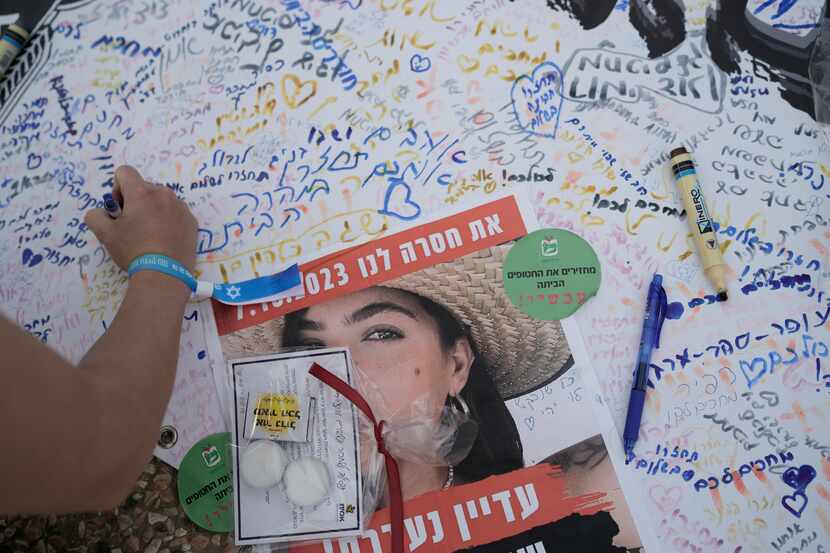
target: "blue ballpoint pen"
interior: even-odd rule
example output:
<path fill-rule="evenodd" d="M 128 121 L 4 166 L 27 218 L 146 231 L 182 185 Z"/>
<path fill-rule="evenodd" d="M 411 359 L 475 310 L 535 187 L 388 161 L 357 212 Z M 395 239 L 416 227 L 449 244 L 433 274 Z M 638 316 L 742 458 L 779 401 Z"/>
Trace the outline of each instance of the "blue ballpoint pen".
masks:
<path fill-rule="evenodd" d="M 634 378 L 628 408 L 623 438 L 626 457 L 630 456 L 638 437 L 644 403 L 650 363 L 653 349 L 659 348 L 660 336 L 667 309 L 667 298 L 665 290 L 662 285 L 662 276 L 656 272 L 649 287 L 647 299 L 646 310 L 637 364 L 634 374 Z"/>

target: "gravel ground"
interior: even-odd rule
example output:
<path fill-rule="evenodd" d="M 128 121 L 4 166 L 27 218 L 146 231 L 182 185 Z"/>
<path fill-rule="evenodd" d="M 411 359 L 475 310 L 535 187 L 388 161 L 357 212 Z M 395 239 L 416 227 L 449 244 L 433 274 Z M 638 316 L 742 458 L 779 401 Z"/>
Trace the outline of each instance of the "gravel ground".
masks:
<path fill-rule="evenodd" d="M 192 552 L 208 553 L 243 552 L 248 548 L 235 548 L 231 534 L 219 534 L 205 531 L 190 521 L 179 504 L 176 485 L 177 470 L 154 458 L 145 468 L 131 495 L 116 510 L 93 514 L 0 518 L 0 553 L 161 553 Z"/>

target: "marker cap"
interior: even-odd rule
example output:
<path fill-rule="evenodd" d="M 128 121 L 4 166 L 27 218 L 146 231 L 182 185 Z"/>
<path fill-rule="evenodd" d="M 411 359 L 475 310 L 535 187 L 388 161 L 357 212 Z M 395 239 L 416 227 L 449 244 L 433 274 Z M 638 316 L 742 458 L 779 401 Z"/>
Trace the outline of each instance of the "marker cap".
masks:
<path fill-rule="evenodd" d="M 670 157 L 673 158 L 684 154 L 688 155 L 689 153 L 686 149 L 685 147 L 681 146 L 670 151 Z"/>

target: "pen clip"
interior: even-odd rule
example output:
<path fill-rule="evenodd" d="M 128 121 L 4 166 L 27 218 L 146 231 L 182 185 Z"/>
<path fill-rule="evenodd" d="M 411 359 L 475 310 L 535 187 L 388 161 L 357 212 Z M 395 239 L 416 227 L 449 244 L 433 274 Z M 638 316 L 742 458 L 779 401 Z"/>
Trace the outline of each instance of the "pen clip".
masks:
<path fill-rule="evenodd" d="M 663 324 L 666 318 L 668 302 L 667 301 L 667 295 L 665 289 L 661 284 L 659 288 L 656 311 L 657 322 L 656 341 L 656 348 L 659 349 L 660 345 L 660 340 Z"/>

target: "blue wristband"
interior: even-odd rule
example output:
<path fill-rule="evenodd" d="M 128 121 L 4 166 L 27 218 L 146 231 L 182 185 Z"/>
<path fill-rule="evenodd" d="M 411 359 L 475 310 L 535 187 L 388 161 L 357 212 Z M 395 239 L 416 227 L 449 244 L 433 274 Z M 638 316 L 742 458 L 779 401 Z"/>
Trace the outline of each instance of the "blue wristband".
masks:
<path fill-rule="evenodd" d="M 129 277 L 140 271 L 149 270 L 163 273 L 178 279 L 187 285 L 197 300 L 211 298 L 229 305 L 241 305 L 269 301 L 288 296 L 300 297 L 304 295 L 301 276 L 297 263 L 278 273 L 237 283 L 215 284 L 205 281 L 198 281 L 182 264 L 163 254 L 145 254 L 133 259 L 128 268 Z"/>
<path fill-rule="evenodd" d="M 147 270 L 157 271 L 174 277 L 185 283 L 191 291 L 195 292 L 197 289 L 197 281 L 193 275 L 181 264 L 168 256 L 161 254 L 144 254 L 134 259 L 130 264 L 128 268 L 128 276 L 131 276 L 137 272 Z"/>

